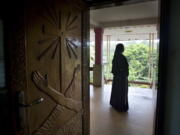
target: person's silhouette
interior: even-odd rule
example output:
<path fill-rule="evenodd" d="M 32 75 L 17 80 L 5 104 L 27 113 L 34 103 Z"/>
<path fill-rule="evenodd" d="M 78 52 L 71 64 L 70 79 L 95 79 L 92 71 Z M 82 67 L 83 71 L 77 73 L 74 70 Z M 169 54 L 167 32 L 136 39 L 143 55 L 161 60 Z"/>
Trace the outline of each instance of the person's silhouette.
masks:
<path fill-rule="evenodd" d="M 125 112 L 128 111 L 129 107 L 128 102 L 128 79 L 129 71 L 128 67 L 129 67 L 126 57 L 122 54 L 124 51 L 124 45 L 122 44 L 117 44 L 114 56 L 112 63 L 112 67 L 113 79 L 112 89 L 110 103 L 115 109 L 121 112 Z"/>

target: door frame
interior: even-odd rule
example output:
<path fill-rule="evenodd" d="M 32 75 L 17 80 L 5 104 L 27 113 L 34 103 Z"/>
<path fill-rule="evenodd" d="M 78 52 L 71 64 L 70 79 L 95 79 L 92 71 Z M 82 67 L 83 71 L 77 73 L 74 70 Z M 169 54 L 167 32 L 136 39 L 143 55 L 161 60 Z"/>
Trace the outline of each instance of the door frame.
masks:
<path fill-rule="evenodd" d="M 156 105 L 155 114 L 155 119 L 153 129 L 153 134 L 156 135 L 162 135 L 164 134 L 163 129 L 164 116 L 165 104 L 165 95 L 167 90 L 165 86 L 166 82 L 167 72 L 167 68 L 168 50 L 169 46 L 168 41 L 168 37 L 169 17 L 169 11 L 170 13 L 169 6 L 169 0 L 158 0 L 159 6 L 158 4 L 159 8 L 158 27 L 159 33 L 158 31 L 160 41 L 159 44 L 159 48 L 158 75 L 158 85 Z M 148 0 L 137 0 L 123 1 L 125 0 L 108 1 L 104 0 L 104 3 L 103 1 L 97 2 L 91 2 L 89 3 L 90 7 L 90 9 L 100 9 L 109 7 L 113 7 L 123 5 L 132 4 L 136 3 L 150 1 Z"/>
<path fill-rule="evenodd" d="M 165 84 L 167 83 L 167 69 L 168 65 L 167 63 L 168 57 L 169 41 L 169 23 L 170 15 L 169 17 L 170 9 L 170 1 L 168 0 L 159 0 L 159 7 L 160 5 L 159 12 L 159 36 L 160 40 L 159 47 L 159 58 L 158 71 L 159 69 L 158 78 L 158 87 L 157 100 L 156 111 L 155 130 L 154 134 L 157 135 L 163 135 L 164 133 L 164 122 L 165 116 L 164 118 L 165 110 L 165 98 L 167 89 Z"/>
<path fill-rule="evenodd" d="M 88 7 L 84 12 L 82 12 L 82 44 L 83 44 L 82 51 L 82 64 L 83 62 L 82 69 L 82 79 L 83 77 L 82 83 L 83 97 L 83 108 L 85 108 L 84 114 L 83 117 L 83 122 L 86 122 L 81 125 L 85 126 L 83 128 L 83 134 L 86 135 L 90 135 L 90 96 L 89 79 L 89 62 L 90 54 L 89 56 L 90 48 L 89 50 L 90 44 L 89 45 L 90 38 L 89 40 L 90 36 L 89 28 L 90 26 L 90 11 Z"/>

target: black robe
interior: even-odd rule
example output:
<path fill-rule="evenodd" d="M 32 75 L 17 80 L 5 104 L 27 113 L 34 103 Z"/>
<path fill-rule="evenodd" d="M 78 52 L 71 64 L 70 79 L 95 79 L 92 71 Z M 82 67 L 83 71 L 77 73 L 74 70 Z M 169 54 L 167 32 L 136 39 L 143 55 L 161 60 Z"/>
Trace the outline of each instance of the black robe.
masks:
<path fill-rule="evenodd" d="M 112 65 L 113 80 L 111 96 L 110 103 L 115 109 L 121 112 L 125 112 L 128 111 L 129 107 L 128 102 L 128 77 L 129 73 L 128 66 L 129 68 L 127 60 L 124 55 L 120 54 L 118 54 L 118 55 L 114 57 Z"/>

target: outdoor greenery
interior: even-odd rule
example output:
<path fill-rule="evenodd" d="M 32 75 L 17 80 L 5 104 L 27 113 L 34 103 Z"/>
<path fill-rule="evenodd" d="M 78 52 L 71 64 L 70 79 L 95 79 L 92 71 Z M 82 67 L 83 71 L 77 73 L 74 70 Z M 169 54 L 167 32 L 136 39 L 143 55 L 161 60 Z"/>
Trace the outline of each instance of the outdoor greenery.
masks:
<path fill-rule="evenodd" d="M 157 47 L 151 48 L 151 52 L 149 49 L 149 45 L 146 43 L 140 42 L 142 43 L 136 43 L 125 45 L 125 50 L 124 54 L 126 57 L 128 61 L 129 65 L 129 81 L 135 81 L 148 82 L 152 82 L 152 80 L 155 80 L 156 82 L 157 74 L 157 57 L 158 59 Z M 112 70 L 112 61 L 114 53 L 115 48 L 115 44 L 112 48 L 111 46 L 110 54 L 110 58 L 108 59 L 105 58 L 107 57 L 106 53 L 107 51 L 105 47 L 103 53 L 105 61 L 104 64 L 104 74 L 106 79 L 112 79 L 111 68 Z M 93 63 L 94 59 L 95 58 L 91 57 L 91 63 Z M 93 50 L 94 48 L 90 49 Z M 94 51 L 93 52 L 94 54 Z"/>
<path fill-rule="evenodd" d="M 148 83 L 151 79 L 150 73 L 151 75 L 154 69 L 153 67 L 156 67 L 157 53 L 154 52 L 156 51 L 154 48 L 153 52 L 155 53 L 149 53 L 149 47 L 147 45 L 143 44 L 136 44 L 132 45 L 129 45 L 127 46 L 125 51 L 124 54 L 126 57 L 128 61 L 129 65 L 129 80 L 132 81 L 148 81 Z"/>

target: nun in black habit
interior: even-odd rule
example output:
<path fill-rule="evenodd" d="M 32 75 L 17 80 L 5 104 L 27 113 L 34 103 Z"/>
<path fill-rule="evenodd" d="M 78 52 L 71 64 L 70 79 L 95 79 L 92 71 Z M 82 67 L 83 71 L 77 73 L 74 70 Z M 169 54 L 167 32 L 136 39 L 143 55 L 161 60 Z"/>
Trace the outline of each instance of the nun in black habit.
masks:
<path fill-rule="evenodd" d="M 112 67 L 113 79 L 112 89 L 110 103 L 115 109 L 121 112 L 125 112 L 128 111 L 129 107 L 128 102 L 128 77 L 129 73 L 128 66 L 129 66 L 126 58 L 122 53 L 124 52 L 124 48 L 123 44 L 117 44 L 114 56 L 112 63 Z"/>

